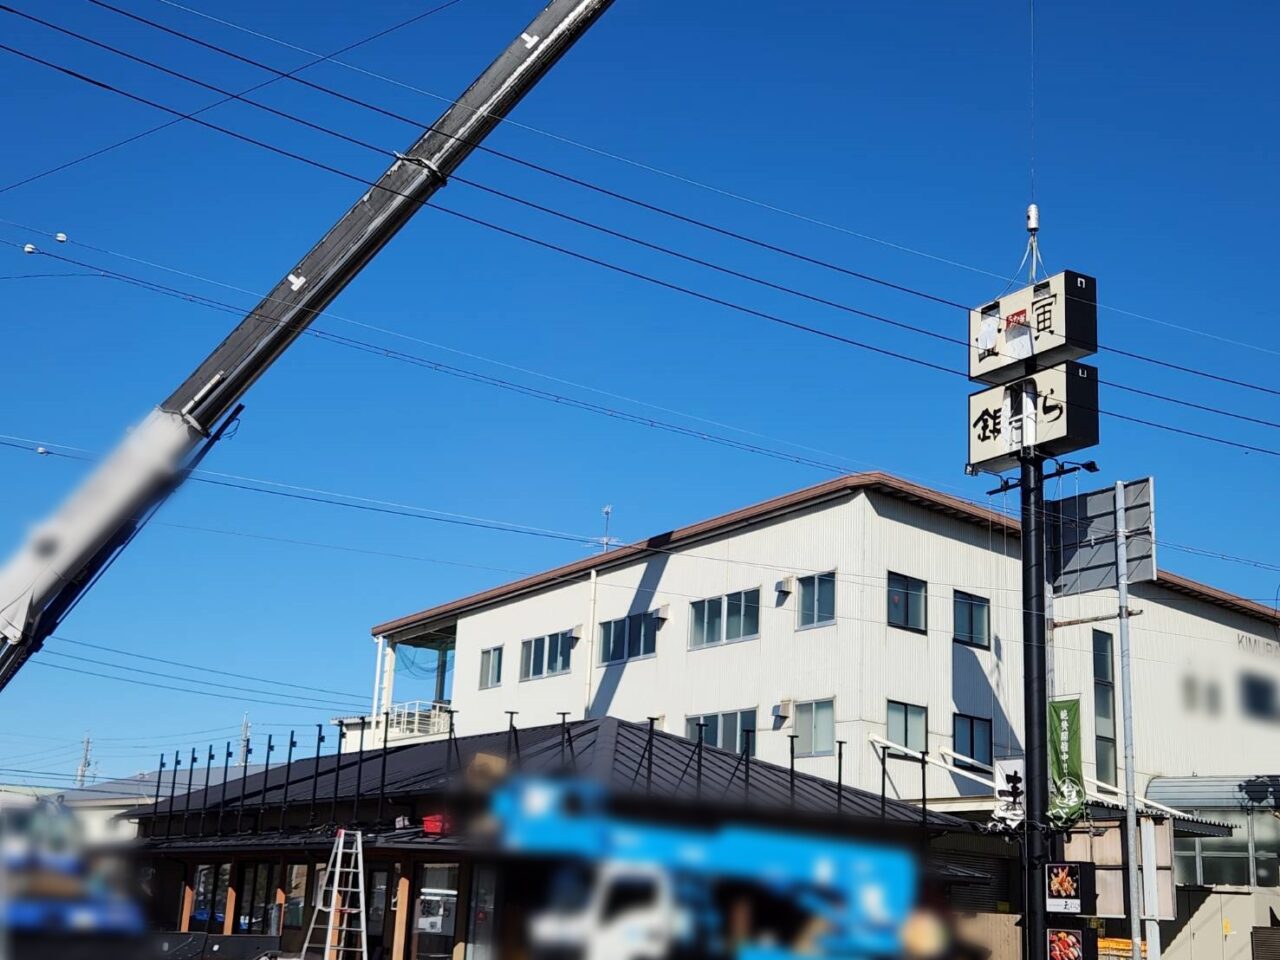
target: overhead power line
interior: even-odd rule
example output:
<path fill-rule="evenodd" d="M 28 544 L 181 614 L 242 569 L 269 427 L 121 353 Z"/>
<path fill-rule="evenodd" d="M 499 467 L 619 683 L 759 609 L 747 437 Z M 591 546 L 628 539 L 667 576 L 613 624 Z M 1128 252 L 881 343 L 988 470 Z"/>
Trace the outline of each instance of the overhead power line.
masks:
<path fill-rule="evenodd" d="M 313 686 L 299 684 L 193 664 L 187 661 L 166 659 L 106 645 L 79 640 L 53 633 L 50 639 L 60 642 L 111 653 L 122 656 L 195 670 L 201 672 L 301 690 L 308 692 L 332 694 L 350 701 L 360 702 L 364 699 L 363 695 Z"/>
<path fill-rule="evenodd" d="M 841 234 L 1004 282 L 1018 282 L 1015 278 L 858 231 L 851 228 L 746 195 L 525 123 L 508 116 L 497 118 L 501 124 L 526 131 L 558 143 L 737 202 Z M 317 57 L 316 51 L 171 0 L 158 0 L 167 6 L 285 48 Z M 1269 354 L 1280 356 L 1280 351 L 1109 305 L 1103 304 L 1102 309 L 1196 335 Z M 342 60 L 332 59 L 335 66 L 456 107 L 458 101 L 415 85 Z"/>
<path fill-rule="evenodd" d="M 442 559 L 284 537 L 277 537 L 257 533 L 160 522 L 164 525 L 202 532 L 241 537 L 305 547 L 324 549 L 403 560 L 434 563 L 491 571 L 519 578 L 539 573 L 534 571 Z M 781 561 L 768 562 L 736 560 L 640 542 L 629 546 L 641 549 L 639 556 L 650 555 L 676 556 L 765 571 L 772 576 L 802 576 L 825 572 L 825 568 L 809 568 Z M 1161 539 L 1154 542 L 1160 546 L 1193 553 L 1210 555 L 1214 558 L 1266 569 L 1280 570 L 1279 565 L 1253 559 L 1203 551 Z M 988 583 L 933 581 L 931 585 L 954 588 L 980 594 L 1021 591 L 1019 587 Z M 884 586 L 888 581 L 887 575 L 839 573 L 835 576 L 836 581 L 860 588 Z M 1171 606 L 1198 602 L 1190 599 L 1168 598 L 1162 603 Z M 665 595 L 703 599 L 699 596 L 682 594 L 669 590 L 654 590 Z M 994 602 L 993 608 L 1020 612 L 1022 608 Z M 555 578 L 565 584 L 577 583 L 580 575 Z M 635 592 L 633 586 L 607 584 L 603 585 Z M 1242 599 L 1270 604 L 1271 597 Z M 940 602 L 949 598 L 941 594 L 928 594 Z M 1100 603 L 1112 604 L 1104 597 L 1098 597 Z M 976 506 L 982 505 L 969 499 Z"/>
<path fill-rule="evenodd" d="M 227 96 L 185 116 L 175 118 L 108 145 L 46 169 L 0 188 L 0 194 L 40 180 L 143 139 L 180 123 L 191 116 L 204 113 L 230 101 L 233 97 Z M 251 93 L 271 85 L 286 77 L 291 77 L 321 63 L 325 62 L 418 22 L 457 4 L 462 0 L 448 0 L 441 4 L 345 46 L 327 55 L 313 55 L 314 59 L 298 67 L 245 89 L 241 95 Z"/>
<path fill-rule="evenodd" d="M 186 677 L 122 664 L 108 663 L 95 659 L 45 649 L 41 655 L 81 662 L 115 670 L 189 683 L 194 683 L 204 686 L 232 690 L 242 690 L 247 693 L 281 698 L 280 702 L 286 704 L 295 700 L 318 704 L 331 709 L 347 710 L 351 709 L 354 701 L 343 702 L 276 691 L 250 688 L 204 679 Z"/>
<path fill-rule="evenodd" d="M 728 300 L 724 298 L 669 281 L 437 204 L 429 207 L 462 220 L 602 268 L 708 303 L 847 345 L 968 380 L 967 372 L 905 353 L 852 338 Z M 371 180 L 258 139 L 198 118 L 190 118 L 196 123 L 255 146 L 370 187 L 387 190 Z M 1121 413 L 1099 409 L 1102 414 L 1118 419 L 1228 447 L 1280 457 L 1280 451 Z M 5 44 L 0 44 L 0 49 L 82 81 L 166 112 L 179 113 L 174 109 L 123 89 Z"/>
<path fill-rule="evenodd" d="M 264 699 L 240 695 L 214 693 L 205 690 L 182 687 L 102 673 L 48 662 L 41 658 L 43 654 L 38 654 L 27 662 L 38 666 L 136 685 L 207 697 L 235 703 L 255 703 L 273 706 L 286 706 L 291 708 L 332 713 L 334 708 L 296 703 L 282 703 L 277 699 Z"/>
<path fill-rule="evenodd" d="M 857 271 L 852 270 L 720 227 L 695 217 L 690 217 L 524 159 L 487 145 L 470 144 L 474 149 L 613 198 L 776 253 L 797 258 L 818 266 L 928 300 L 968 311 L 972 306 Z M 254 58 L 101 0 L 88 0 L 97 6 L 159 31 L 270 73 L 277 79 L 286 79 L 326 95 L 406 124 L 417 130 L 433 128 L 428 121 L 404 115 L 335 89 L 303 78 Z M 294 116 L 282 113 L 257 102 L 164 67 L 154 62 L 105 45 L 93 39 L 74 34 L 81 39 L 142 63 L 260 109 L 267 110 L 288 119 L 363 146 L 368 145 Z M 1263 389 L 1259 385 L 1100 343 L 1099 349 L 1187 374 L 1246 388 L 1261 389 L 1265 392 L 1280 396 L 1280 390 Z M 53 29 L 68 32 L 58 26 L 37 20 Z M 1172 324 L 1168 325 L 1193 332 L 1202 332 Z M 1118 311 L 1133 316 L 1142 316 L 1126 311 Z M 439 97 L 456 106 L 455 101 Z M 467 182 L 454 175 L 453 180 Z M 1280 351 L 1265 351 L 1279 355 Z M 451 135 L 436 131 L 445 137 Z M 265 38 L 280 43 L 274 38 Z M 967 347 L 967 341 L 960 341 Z"/>

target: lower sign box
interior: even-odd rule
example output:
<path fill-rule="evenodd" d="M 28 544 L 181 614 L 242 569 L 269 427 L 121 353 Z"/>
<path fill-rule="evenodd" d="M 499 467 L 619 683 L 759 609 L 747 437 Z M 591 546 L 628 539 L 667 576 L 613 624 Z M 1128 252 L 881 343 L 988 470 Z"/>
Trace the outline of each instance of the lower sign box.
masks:
<path fill-rule="evenodd" d="M 981 391 L 969 396 L 969 464 L 980 470 L 997 473 L 1017 465 L 1024 450 L 1043 456 L 1058 456 L 1095 445 L 1099 437 L 1097 368 L 1073 362 L 1067 362 L 1038 372 L 1014 383 Z"/>
<path fill-rule="evenodd" d="M 1061 927 L 1050 927 L 1046 932 L 1046 955 L 1049 960 L 1097 960 L 1097 931 L 1087 928 L 1080 929 Z"/>
<path fill-rule="evenodd" d="M 1096 897 L 1094 867 L 1092 863 L 1072 861 L 1046 863 L 1044 875 L 1044 892 L 1046 911 L 1053 914 L 1094 915 L 1096 908 Z"/>

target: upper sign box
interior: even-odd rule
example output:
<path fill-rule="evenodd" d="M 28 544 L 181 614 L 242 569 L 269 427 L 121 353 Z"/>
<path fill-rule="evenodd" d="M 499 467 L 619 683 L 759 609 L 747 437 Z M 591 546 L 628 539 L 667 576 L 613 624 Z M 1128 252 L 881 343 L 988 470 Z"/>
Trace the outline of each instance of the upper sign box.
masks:
<path fill-rule="evenodd" d="M 1097 351 L 1097 315 L 1096 282 L 1094 278 L 1068 270 L 1012 293 L 984 306 L 970 310 L 969 331 L 969 379 L 992 384 L 1005 384 L 1066 361 L 1078 360 Z"/>

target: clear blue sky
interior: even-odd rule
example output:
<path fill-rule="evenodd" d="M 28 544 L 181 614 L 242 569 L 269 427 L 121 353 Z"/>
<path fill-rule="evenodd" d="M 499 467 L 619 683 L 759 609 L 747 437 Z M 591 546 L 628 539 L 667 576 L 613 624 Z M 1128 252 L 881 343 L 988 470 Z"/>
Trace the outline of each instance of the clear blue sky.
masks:
<path fill-rule="evenodd" d="M 808 3 L 782 16 L 776 3 L 620 1 L 515 113 L 519 123 L 847 228 L 842 233 L 746 204 L 507 124 L 491 145 L 806 252 L 969 304 L 997 295 L 1022 253 L 1029 185 L 1027 4 Z M 1037 178 L 1046 266 L 1097 275 L 1104 309 L 1100 337 L 1125 349 L 1273 386 L 1280 341 L 1267 282 L 1274 271 L 1280 117 L 1274 49 L 1280 11 L 1251 3 L 1106 3 L 1040 4 Z M 326 319 L 322 327 L 592 401 L 601 396 L 494 365 L 494 360 L 826 451 L 850 470 L 879 468 L 981 499 L 992 480 L 964 478 L 964 382 L 688 299 L 425 210 L 334 305 L 335 313 L 434 342 L 435 348 Z M 206 461 L 209 469 L 596 536 L 604 503 L 615 505 L 613 533 L 633 539 L 824 479 L 827 474 L 555 405 L 305 338 L 250 393 L 241 430 Z M 60 632 L 81 640 L 369 697 L 373 623 L 584 554 L 577 544 L 349 511 L 190 483 L 88 596 Z M 354 184 L 186 123 L 0 197 L 0 216 L 252 291 L 267 291 L 361 191 Z M 0 280 L 5 360 L 0 433 L 102 451 L 163 398 L 231 327 L 234 318 L 102 278 Z M 187 731 L 232 731 L 246 706 L 31 666 L 0 697 L 0 753 L 10 766 L 71 772 L 78 736 L 92 730 L 106 774 L 135 770 Z M 1098 480 L 1157 475 L 1162 538 L 1275 562 L 1277 459 L 1105 419 Z M 953 335 L 964 335 L 964 314 L 696 233 L 485 156 L 469 161 L 467 176 L 827 297 Z M 164 115 L 5 54 L 0 59 L 5 135 L 0 186 L 163 121 Z M 667 260 L 453 184 L 440 202 L 734 300 L 946 364 L 963 364 L 960 350 Z M 537 1 L 464 0 L 452 8 L 348 55 L 349 62 L 438 94 L 455 96 L 539 9 Z M 422 3 L 191 2 L 230 20 L 325 53 L 425 9 Z M 52 8 L 17 0 L 19 6 L 223 86 L 241 90 L 266 76 L 76 0 Z M 5 41 L 186 110 L 217 97 L 4 15 Z M 0 449 L 0 542 L 6 550 L 82 476 L 83 465 Z M 1102 354 L 1102 377 L 1280 421 L 1280 400 Z M 208 118 L 372 178 L 385 166 L 375 155 L 232 103 Z M 258 94 L 270 104 L 397 150 L 414 141 L 413 129 L 283 82 Z M 1280 433 L 1104 389 L 1102 407 L 1280 450 Z M 132 9 L 289 70 L 309 58 L 152 0 L 120 0 Z M 325 63 L 306 76 L 409 115 L 434 120 L 440 101 Z M 1162 565 L 1252 597 L 1273 597 L 1280 573 L 1167 550 Z M 69 245 L 58 251 L 250 307 L 254 298 Z M 248 704 L 258 732 L 314 724 L 337 710 Z M 66 269 L 0 247 L 0 277 Z M 191 526 L 413 556 L 400 559 L 186 529 Z M 858 237 L 856 232 L 978 268 L 971 271 Z M 28 231 L 0 224 L 0 238 L 49 243 Z M 398 695 L 430 695 L 429 683 L 401 681 Z M 169 673 L 173 668 L 101 654 L 102 659 Z M 55 640 L 50 652 L 100 656 Z"/>

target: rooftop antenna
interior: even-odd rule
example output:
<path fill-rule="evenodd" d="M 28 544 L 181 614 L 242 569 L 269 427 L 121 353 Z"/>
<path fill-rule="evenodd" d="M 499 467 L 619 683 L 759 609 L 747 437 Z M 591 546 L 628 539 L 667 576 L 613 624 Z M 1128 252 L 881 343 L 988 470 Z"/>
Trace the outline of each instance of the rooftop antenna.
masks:
<path fill-rule="evenodd" d="M 607 552 L 613 544 L 619 542 L 616 538 L 611 538 L 609 534 L 610 521 L 613 510 L 613 504 L 607 504 L 602 509 L 604 528 L 603 536 L 600 538 L 601 552 Z"/>
<path fill-rule="evenodd" d="M 247 766 L 249 755 L 251 752 L 249 745 L 251 732 L 251 723 L 249 719 L 249 715 L 246 711 L 243 716 L 241 728 L 240 741 L 241 745 L 239 757 L 239 765 L 243 767 Z"/>

